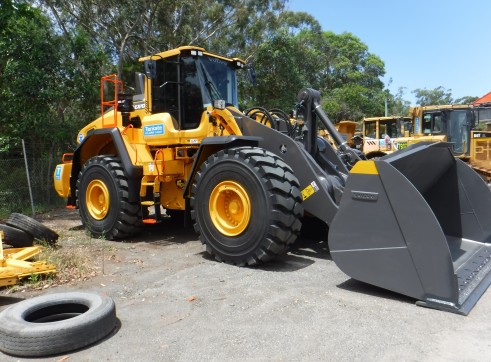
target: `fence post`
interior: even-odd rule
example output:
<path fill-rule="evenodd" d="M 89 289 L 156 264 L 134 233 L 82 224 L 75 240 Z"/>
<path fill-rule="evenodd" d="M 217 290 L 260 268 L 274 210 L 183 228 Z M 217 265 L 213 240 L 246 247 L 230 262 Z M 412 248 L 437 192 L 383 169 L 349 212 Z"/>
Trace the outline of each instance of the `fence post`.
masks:
<path fill-rule="evenodd" d="M 25 165 L 27 178 L 29 191 L 31 204 L 32 210 L 32 215 L 34 218 L 35 214 L 35 211 L 33 198 L 32 189 L 30 181 L 30 178 L 28 164 L 25 145 L 24 139 L 22 139 L 23 154 L 24 156 Z"/>

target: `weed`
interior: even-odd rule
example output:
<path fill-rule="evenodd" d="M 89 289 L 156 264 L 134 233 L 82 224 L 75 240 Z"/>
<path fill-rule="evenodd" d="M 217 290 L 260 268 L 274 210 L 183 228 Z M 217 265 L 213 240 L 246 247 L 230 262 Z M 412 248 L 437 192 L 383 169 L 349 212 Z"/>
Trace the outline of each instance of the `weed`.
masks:
<path fill-rule="evenodd" d="M 26 279 L 30 282 L 28 283 L 34 284 L 38 284 L 40 281 L 41 280 L 41 276 L 38 274 L 32 274 Z"/>

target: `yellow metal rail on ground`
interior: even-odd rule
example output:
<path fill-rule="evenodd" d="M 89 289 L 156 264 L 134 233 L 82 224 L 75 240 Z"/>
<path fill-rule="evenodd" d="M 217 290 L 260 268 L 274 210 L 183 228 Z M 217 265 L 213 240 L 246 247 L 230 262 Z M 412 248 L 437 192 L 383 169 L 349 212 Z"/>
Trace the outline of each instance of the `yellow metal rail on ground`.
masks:
<path fill-rule="evenodd" d="M 3 232 L 0 230 L 0 287 L 2 287 L 16 284 L 23 278 L 28 277 L 34 274 L 41 274 L 56 273 L 56 268 L 53 264 L 48 264 L 44 261 L 37 261 L 33 262 L 27 261 L 42 251 L 42 246 L 34 246 L 21 248 L 3 249 L 2 238 L 3 240 Z"/>

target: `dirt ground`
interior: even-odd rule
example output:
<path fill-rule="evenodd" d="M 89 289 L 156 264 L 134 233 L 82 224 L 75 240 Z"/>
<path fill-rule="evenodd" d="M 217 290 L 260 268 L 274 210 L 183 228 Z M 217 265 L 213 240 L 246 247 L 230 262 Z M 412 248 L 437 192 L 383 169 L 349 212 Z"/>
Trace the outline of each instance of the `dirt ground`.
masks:
<path fill-rule="evenodd" d="M 0 290 L 0 309 L 26 298 L 41 294 L 80 290 L 106 294 L 115 300 L 120 327 L 112 334 L 93 346 L 63 355 L 37 359 L 43 361 L 316 361 L 488 361 L 491 355 L 491 290 L 487 291 L 470 314 L 466 317 L 416 306 L 412 299 L 352 280 L 339 270 L 331 259 L 325 242 L 304 237 L 298 241 L 288 254 L 259 268 L 241 268 L 216 262 L 207 255 L 193 230 L 167 220 L 159 225 L 148 226 L 141 234 L 123 243 L 87 238 L 77 211 L 61 209 L 42 215 L 40 220 L 60 234 L 59 247 L 66 250 L 76 250 L 88 268 L 85 272 L 63 284 L 37 289 Z M 23 359 L 0 354 L 1 361 L 19 361 Z"/>

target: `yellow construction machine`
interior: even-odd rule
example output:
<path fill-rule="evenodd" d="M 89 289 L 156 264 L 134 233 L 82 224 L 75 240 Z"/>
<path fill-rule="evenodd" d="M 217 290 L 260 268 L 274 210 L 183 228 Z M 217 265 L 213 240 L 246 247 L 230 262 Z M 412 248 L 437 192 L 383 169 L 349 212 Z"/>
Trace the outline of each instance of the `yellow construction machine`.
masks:
<path fill-rule="evenodd" d="M 348 120 L 343 120 L 338 122 L 334 125 L 337 131 L 340 135 L 345 143 L 350 147 L 354 148 L 358 148 L 355 140 L 356 128 L 358 126 L 357 122 Z M 321 128 L 318 132 L 319 135 L 326 138 L 334 147 L 336 144 L 332 139 L 330 134 L 326 129 Z"/>
<path fill-rule="evenodd" d="M 430 141 L 446 141 L 452 143 L 452 153 L 457 157 L 464 159 L 468 159 L 470 151 L 470 142 L 469 138 L 471 130 L 475 128 L 475 120 L 472 105 L 431 105 L 429 106 L 421 106 L 411 107 L 409 111 L 414 127 L 414 137 Z"/>
<path fill-rule="evenodd" d="M 189 216 L 206 250 L 218 260 L 239 265 L 255 265 L 283 254 L 298 236 L 305 218 L 316 218 L 329 226 L 328 241 L 333 261 L 352 278 L 413 297 L 422 305 L 467 315 L 491 282 L 491 193 L 482 179 L 459 160 L 453 157 L 447 143 L 417 144 L 381 159 L 367 160 L 348 146 L 321 108 L 319 92 L 305 87 L 297 95 L 297 111 L 302 121 L 301 127 L 292 127 L 290 117 L 276 113 L 266 122 L 257 121 L 263 117 L 246 115 L 238 109 L 237 72 L 246 67 L 243 61 L 214 54 L 198 47 L 186 46 L 141 58 L 143 72 L 136 74 L 135 94 L 124 93 L 123 86 L 115 76 L 104 77 L 101 84 L 113 87 L 114 100 L 103 96 L 101 102 L 101 117 L 84 127 L 78 134 L 78 148 L 54 169 L 54 183 L 59 195 L 67 199 L 69 205 L 78 207 L 83 224 L 92 236 L 113 239 L 129 237 L 145 223 L 160 220 L 162 207 L 172 217 L 179 213 Z M 328 131 L 335 145 L 318 135 L 319 124 Z M 155 210 L 149 220 L 149 207 Z"/>
<path fill-rule="evenodd" d="M 361 149 L 368 159 L 383 156 L 405 148 L 410 145 L 420 142 L 447 142 L 451 144 L 451 150 L 454 156 L 465 161 L 489 183 L 491 179 L 491 131 L 488 126 L 491 119 L 491 107 L 487 105 L 478 106 L 468 105 L 432 105 L 411 107 L 408 116 L 371 117 L 363 119 L 363 136 Z"/>
<path fill-rule="evenodd" d="M 363 119 L 362 130 L 362 136 L 361 149 L 368 159 L 383 156 L 405 148 L 413 143 L 413 129 L 411 117 L 392 116 L 386 117 L 368 117 Z"/>
<path fill-rule="evenodd" d="M 478 106 L 468 105 L 436 105 L 432 106 L 420 106 L 411 108 L 410 112 L 413 122 L 415 131 L 414 136 L 416 140 L 445 141 L 452 144 L 451 149 L 454 156 L 465 161 L 488 182 L 491 181 L 491 131 L 484 125 L 491 120 L 491 108 L 487 105 Z"/>

